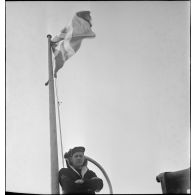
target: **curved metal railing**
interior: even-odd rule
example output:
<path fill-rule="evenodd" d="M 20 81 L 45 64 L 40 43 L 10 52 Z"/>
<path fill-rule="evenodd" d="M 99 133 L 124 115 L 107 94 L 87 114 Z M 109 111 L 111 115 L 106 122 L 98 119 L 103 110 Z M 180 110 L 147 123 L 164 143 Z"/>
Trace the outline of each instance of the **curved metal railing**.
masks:
<path fill-rule="evenodd" d="M 102 172 L 107 181 L 109 187 L 110 193 L 111 194 L 113 194 L 113 189 L 109 178 L 106 172 L 102 166 L 97 162 L 93 159 L 87 156 L 85 156 L 86 159 L 97 166 Z"/>

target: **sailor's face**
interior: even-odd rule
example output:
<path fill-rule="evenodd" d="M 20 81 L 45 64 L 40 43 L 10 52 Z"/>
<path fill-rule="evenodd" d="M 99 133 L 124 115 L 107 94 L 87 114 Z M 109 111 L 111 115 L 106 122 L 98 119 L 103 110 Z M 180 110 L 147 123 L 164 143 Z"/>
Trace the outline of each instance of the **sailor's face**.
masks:
<path fill-rule="evenodd" d="M 79 168 L 83 165 L 84 161 L 84 153 L 82 152 L 75 152 L 72 157 L 71 159 L 72 163 L 72 164 L 75 168 Z"/>

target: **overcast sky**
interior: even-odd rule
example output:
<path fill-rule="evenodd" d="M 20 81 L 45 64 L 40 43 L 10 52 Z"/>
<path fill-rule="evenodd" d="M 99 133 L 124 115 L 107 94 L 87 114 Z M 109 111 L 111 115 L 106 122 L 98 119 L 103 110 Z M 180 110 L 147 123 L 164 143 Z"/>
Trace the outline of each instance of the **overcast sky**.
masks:
<path fill-rule="evenodd" d="M 78 52 L 68 60 L 58 74 L 58 94 L 62 103 L 60 107 L 61 116 L 63 151 L 78 145 L 86 146 L 86 154 L 101 164 L 107 172 L 113 186 L 114 193 L 162 193 L 161 186 L 155 179 L 158 174 L 165 171 L 176 171 L 190 166 L 190 65 L 190 2 L 184 1 L 170 1 L 98 2 L 56 2 L 52 1 L 44 2 L 16 2 L 6 2 L 6 191 L 44 193 L 50 193 L 50 155 L 49 132 L 49 108 L 48 87 L 43 86 L 48 78 L 47 34 L 57 35 L 64 26 L 68 24 L 75 12 L 83 10 L 91 10 L 93 29 L 97 38 L 84 40 Z M 104 188 L 100 193 L 109 193 L 108 187 L 102 173 L 90 163 L 89 168 L 93 169 L 104 181 Z M 62 167 L 59 145 L 59 167 Z"/>

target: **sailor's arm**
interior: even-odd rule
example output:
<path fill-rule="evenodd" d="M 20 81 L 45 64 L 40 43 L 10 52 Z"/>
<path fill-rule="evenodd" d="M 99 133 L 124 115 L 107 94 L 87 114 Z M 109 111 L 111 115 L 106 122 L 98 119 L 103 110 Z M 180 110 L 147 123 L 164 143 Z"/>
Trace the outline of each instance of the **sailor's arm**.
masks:
<path fill-rule="evenodd" d="M 85 179 L 84 182 L 85 187 L 91 190 L 98 192 L 103 188 L 103 183 L 102 179 L 98 178 L 96 174 L 95 173 L 91 171 L 91 178 L 89 179 Z"/>
<path fill-rule="evenodd" d="M 59 172 L 59 182 L 62 187 L 62 189 L 66 192 L 72 191 L 72 189 L 77 190 L 78 190 L 82 187 L 81 186 L 70 179 L 66 173 L 66 170 L 65 169 L 61 169 Z"/>

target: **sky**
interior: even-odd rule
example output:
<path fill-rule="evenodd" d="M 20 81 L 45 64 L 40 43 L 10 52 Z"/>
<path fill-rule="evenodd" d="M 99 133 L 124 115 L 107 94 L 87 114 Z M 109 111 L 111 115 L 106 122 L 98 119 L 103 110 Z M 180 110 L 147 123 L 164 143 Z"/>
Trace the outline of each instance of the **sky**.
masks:
<path fill-rule="evenodd" d="M 57 83 L 59 100 L 61 101 L 60 108 L 63 148 L 64 152 L 75 146 L 82 145 L 86 147 L 86 155 L 94 159 L 104 167 L 111 181 L 114 193 L 162 193 L 161 185 L 156 182 L 156 177 L 160 172 L 181 170 L 190 167 L 190 2 L 184 1 L 141 1 L 105 2 L 101 1 L 91 2 L 56 2 L 52 1 L 44 2 L 13 2 L 6 2 L 6 190 L 14 192 L 45 193 L 50 193 L 50 171 L 49 96 L 48 88 L 44 84 L 48 78 L 48 55 L 47 34 L 56 35 L 69 23 L 75 13 L 82 10 L 90 10 L 93 24 L 92 29 L 97 36 L 93 39 L 85 39 L 77 53 L 66 62 L 64 66 L 58 73 Z M 104 181 L 104 187 L 101 193 L 109 193 L 108 185 L 101 172 L 93 165 L 89 163 L 89 167 L 97 173 Z M 59 138 L 59 125 L 57 125 L 59 156 L 59 168 L 62 168 L 61 152 Z"/>

